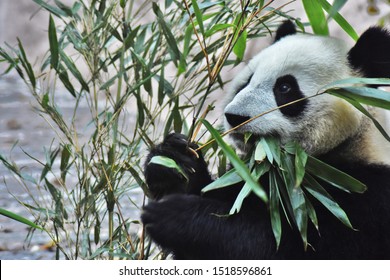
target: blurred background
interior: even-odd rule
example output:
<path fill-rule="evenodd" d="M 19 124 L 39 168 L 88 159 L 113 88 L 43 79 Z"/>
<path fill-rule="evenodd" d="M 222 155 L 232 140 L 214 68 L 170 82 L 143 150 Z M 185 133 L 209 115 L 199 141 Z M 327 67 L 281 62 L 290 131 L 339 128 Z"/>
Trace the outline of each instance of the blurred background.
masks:
<path fill-rule="evenodd" d="M 24 84 L 12 73 L 0 77 L 0 152 L 8 157 L 11 153 L 14 161 L 25 166 L 34 174 L 36 161 L 26 159 L 26 152 L 38 158 L 42 157 L 42 147 L 49 145 L 54 132 L 49 128 L 46 122 L 33 110 L 34 102 Z M 33 63 L 42 60 L 48 47 L 47 30 L 49 16 L 47 12 L 43 12 L 32 0 L 0 0 L 0 45 L 16 46 L 18 37 L 22 41 L 28 56 Z M 47 236 L 43 234 L 36 233 L 30 243 L 27 237 L 28 232 L 26 226 L 0 215 L 0 259 L 54 259 L 54 252 L 50 251 L 51 245 Z M 390 6 L 388 1 L 381 1 L 356 0 L 350 1 L 342 8 L 341 13 L 360 35 L 367 28 L 380 22 L 389 22 Z M 9 180 L 10 175 L 0 163 L 0 207 L 28 217 L 28 213 L 13 199 L 8 190 L 23 197 L 24 193 L 18 193 L 17 183 L 4 185 L 4 180 Z M 270 39 L 266 38 L 249 44 L 246 60 L 269 43 Z M 288 6 L 291 14 L 295 17 L 300 17 L 306 22 L 301 1 L 296 1 Z M 331 26 L 331 36 L 343 38 L 352 44 L 352 40 L 335 24 Z M 61 108 L 66 114 L 67 106 L 67 95 L 64 95 Z M 7 65 L 0 64 L 1 74 L 6 70 Z M 73 4 L 73 0 L 67 0 L 63 3 Z M 277 2 L 284 3 L 288 1 L 275 1 L 275 6 Z M 234 75 L 234 70 L 227 75 Z"/>

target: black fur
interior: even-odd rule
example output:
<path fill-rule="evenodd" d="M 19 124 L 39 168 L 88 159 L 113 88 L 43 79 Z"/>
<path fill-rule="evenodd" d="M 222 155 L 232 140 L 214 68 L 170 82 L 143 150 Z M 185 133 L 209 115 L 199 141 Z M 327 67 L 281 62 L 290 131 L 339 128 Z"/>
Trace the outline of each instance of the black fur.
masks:
<path fill-rule="evenodd" d="M 352 162 L 342 158 L 335 159 L 326 155 L 322 157 L 324 161 L 349 174 L 366 184 L 368 189 L 364 194 L 348 194 L 328 185 L 323 181 L 323 185 L 347 213 L 353 225 L 357 230 L 350 230 L 321 205 L 314 205 L 320 225 L 320 236 L 314 227 L 308 228 L 308 239 L 312 246 L 305 251 L 298 231 L 290 226 L 285 220 L 282 225 L 283 231 L 280 247 L 277 251 L 270 221 L 270 214 L 265 204 L 253 195 L 246 199 L 240 212 L 232 216 L 223 216 L 229 212 L 243 184 L 201 194 L 201 189 L 212 181 L 205 162 L 201 154 L 195 155 L 190 148 L 195 149 L 196 145 L 188 145 L 185 137 L 178 134 L 171 134 L 151 151 L 146 161 L 145 170 L 146 181 L 153 196 L 156 200 L 152 201 L 145 207 L 141 218 L 151 238 L 163 248 L 173 253 L 176 259 L 390 259 L 390 167 L 383 165 L 373 165 L 362 162 Z M 365 32 L 349 54 L 349 61 L 354 68 L 359 70 L 369 77 L 390 77 L 389 59 L 390 39 L 388 32 L 372 28 Z M 172 169 L 148 163 L 154 155 L 162 155 L 174 159 L 187 174 L 188 181 L 179 173 Z M 277 33 L 276 41 L 285 36 L 293 34 L 290 29 L 292 23 L 283 23 L 284 27 Z M 268 184 L 266 177 L 261 184 L 267 188 Z"/>
<path fill-rule="evenodd" d="M 390 77 L 390 34 L 388 30 L 377 27 L 371 27 L 361 35 L 356 44 L 350 51 L 348 55 L 348 59 L 353 69 L 362 72 L 363 76 L 370 78 L 379 78 Z"/>
<path fill-rule="evenodd" d="M 390 259 L 390 169 L 387 167 L 362 163 L 353 163 L 339 160 L 333 161 L 324 157 L 331 164 L 367 184 L 368 190 L 363 194 L 348 194 L 322 183 L 347 213 L 356 231 L 347 228 L 324 208 L 320 205 L 315 205 L 320 227 L 321 237 L 313 227 L 309 228 L 308 238 L 314 250 L 310 246 L 305 253 L 298 231 L 291 228 L 284 220 L 283 227 L 283 235 L 279 250 L 276 249 L 268 211 L 264 203 L 254 196 L 247 197 L 239 214 L 228 217 L 222 216 L 228 213 L 242 185 L 239 185 L 200 195 L 201 188 L 211 181 L 204 160 L 188 152 L 178 155 L 178 151 L 185 149 L 183 143 L 184 136 L 175 134 L 170 136 L 152 151 L 152 155 L 156 154 L 170 156 L 174 155 L 176 161 L 188 170 L 187 166 L 194 166 L 197 170 L 196 177 L 189 173 L 190 179 L 189 185 L 182 176 L 170 169 L 160 166 L 146 164 L 146 177 L 150 188 L 156 197 L 163 197 L 157 201 L 151 201 L 144 209 L 142 220 L 151 238 L 163 248 L 173 253 L 176 259 Z M 173 193 L 172 184 L 177 193 Z M 161 190 L 165 186 L 169 191 Z M 268 186 L 265 180 L 262 185 Z M 163 192 L 170 195 L 162 196 Z"/>
<path fill-rule="evenodd" d="M 289 20 L 286 20 L 279 26 L 276 32 L 275 38 L 274 41 L 275 42 L 279 41 L 283 37 L 295 34 L 297 33 L 295 26 L 293 22 Z"/>
<path fill-rule="evenodd" d="M 167 136 L 162 144 L 156 146 L 149 154 L 146 161 L 145 172 L 146 182 L 154 199 L 159 199 L 166 195 L 174 193 L 180 193 L 199 194 L 201 189 L 206 185 L 212 181 L 210 176 L 207 170 L 207 166 L 203 159 L 203 157 L 200 153 L 199 158 L 189 149 L 195 149 L 197 146 L 193 144 L 188 145 L 188 141 L 183 135 L 177 134 L 171 134 Z M 161 168 L 161 165 L 153 164 L 149 164 L 149 162 L 153 156 L 165 156 L 172 159 L 181 165 L 189 180 L 187 183 L 186 179 L 175 169 Z"/>

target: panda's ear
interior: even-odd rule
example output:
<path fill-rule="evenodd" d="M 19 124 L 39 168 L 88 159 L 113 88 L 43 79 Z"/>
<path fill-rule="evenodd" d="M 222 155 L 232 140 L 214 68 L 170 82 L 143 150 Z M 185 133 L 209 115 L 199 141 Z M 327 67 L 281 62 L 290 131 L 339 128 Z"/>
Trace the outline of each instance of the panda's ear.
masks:
<path fill-rule="evenodd" d="M 296 29 L 294 24 L 292 21 L 288 20 L 286 20 L 279 26 L 276 32 L 275 38 L 274 41 L 275 42 L 279 41 L 282 38 L 286 36 L 295 34 L 296 33 Z"/>
<path fill-rule="evenodd" d="M 348 59 L 353 69 L 362 73 L 364 77 L 373 78 L 390 78 L 390 34 L 388 30 L 378 27 L 371 27 L 361 35 L 353 48 L 348 52 Z"/>

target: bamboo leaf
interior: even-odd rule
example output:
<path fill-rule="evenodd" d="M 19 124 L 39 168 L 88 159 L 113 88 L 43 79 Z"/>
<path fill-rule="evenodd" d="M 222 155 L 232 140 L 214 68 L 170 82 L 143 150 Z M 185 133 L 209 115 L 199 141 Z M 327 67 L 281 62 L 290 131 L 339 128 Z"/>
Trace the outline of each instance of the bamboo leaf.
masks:
<path fill-rule="evenodd" d="M 68 74 L 65 68 L 60 64 L 59 63 L 59 68 L 57 72 L 59 78 L 65 87 L 73 97 L 76 97 L 76 92 L 74 88 L 72 83 L 70 82 Z"/>
<path fill-rule="evenodd" d="M 336 96 L 343 98 L 349 98 L 361 103 L 390 110 L 390 93 L 385 91 L 373 88 L 363 87 L 344 87 L 339 89 L 333 89 L 326 91 L 329 93 Z"/>
<path fill-rule="evenodd" d="M 248 183 L 245 183 L 241 190 L 237 196 L 235 201 L 231 209 L 230 210 L 229 215 L 232 215 L 239 212 L 240 211 L 244 200 L 251 192 L 251 188 Z"/>
<path fill-rule="evenodd" d="M 329 194 L 312 176 L 308 175 L 305 178 L 304 187 L 308 192 L 320 202 L 338 219 L 344 224 L 350 228 L 353 229 L 353 227 L 349 220 L 348 216 L 345 212 Z"/>
<path fill-rule="evenodd" d="M 170 48 L 172 52 L 171 53 L 173 57 L 172 57 L 175 62 L 180 61 L 181 59 L 182 54 L 180 52 L 178 47 L 174 36 L 171 31 L 170 26 L 169 28 L 165 21 L 164 17 L 157 3 L 153 2 L 153 10 L 157 18 L 159 24 L 165 37 Z"/>
<path fill-rule="evenodd" d="M 263 146 L 262 141 L 259 141 L 257 145 L 255 150 L 254 157 L 255 161 L 260 162 L 262 162 L 267 156 L 266 152 Z"/>
<path fill-rule="evenodd" d="M 262 145 L 267 156 L 268 161 L 271 163 L 275 162 L 274 161 L 279 165 L 280 165 L 281 152 L 279 144 L 277 140 L 273 138 L 267 137 L 269 138 L 263 138 L 259 141 Z"/>
<path fill-rule="evenodd" d="M 346 3 L 349 0 L 334 0 L 329 11 L 327 11 L 330 18 L 332 18 L 337 14 L 338 14 L 341 9 Z M 320 2 L 325 10 L 327 7 L 327 5 L 325 5 L 321 2 L 326 2 L 330 7 L 330 4 L 325 0 L 320 0 Z"/>
<path fill-rule="evenodd" d="M 25 224 L 29 226 L 40 230 L 44 230 L 44 229 L 36 224 L 25 218 L 21 216 L 9 211 L 2 208 L 0 208 L 0 215 L 2 215 L 17 221 L 21 223 Z"/>
<path fill-rule="evenodd" d="M 323 92 L 327 90 L 332 90 L 336 88 L 337 89 L 341 87 L 346 87 L 347 85 L 351 86 L 352 85 L 370 85 L 383 86 L 390 85 L 390 79 L 388 78 L 367 78 L 354 77 L 350 78 L 339 80 L 333 82 L 328 84 L 322 88 L 321 88 L 319 92 Z"/>
<path fill-rule="evenodd" d="M 200 10 L 198 5 L 197 0 L 192 0 L 192 6 L 195 14 L 201 34 L 204 35 L 205 32 L 204 31 L 203 19 L 201 10 Z"/>
<path fill-rule="evenodd" d="M 354 29 L 348 22 L 344 17 L 343 18 L 339 12 L 338 12 L 347 1 L 348 0 L 335 0 L 331 6 L 326 0 L 320 0 L 317 2 L 319 2 L 324 10 L 328 13 L 329 17 L 334 19 L 339 25 L 350 37 L 356 41 L 357 41 L 359 37 L 355 30 Z"/>
<path fill-rule="evenodd" d="M 251 188 L 249 184 L 245 183 L 237 197 L 232 208 L 231 209 L 229 214 L 231 215 L 240 211 L 244 200 L 252 191 L 259 197 L 262 198 L 263 194 L 263 193 L 259 191 L 264 189 L 261 186 L 261 189 L 257 188 Z M 264 175 L 265 173 L 269 171 L 271 165 L 269 163 L 265 163 L 256 166 L 252 173 L 252 177 L 257 181 L 255 182 L 259 182 L 260 177 Z"/>
<path fill-rule="evenodd" d="M 28 76 L 32 86 L 35 90 L 36 86 L 36 80 L 33 69 L 30 63 L 27 58 L 25 51 L 21 42 L 19 38 L 17 38 L 20 55 L 19 56 L 20 61 Z"/>
<path fill-rule="evenodd" d="M 82 74 L 81 73 L 77 68 L 75 64 L 70 57 L 67 56 L 64 51 L 60 50 L 60 56 L 63 62 L 64 62 L 66 66 L 75 78 L 77 79 L 81 86 L 83 90 L 87 91 L 88 92 L 89 91 L 89 87 L 87 83 L 84 79 Z"/>
<path fill-rule="evenodd" d="M 234 24 L 222 23 L 218 23 L 220 24 L 216 24 L 210 28 L 210 29 L 205 32 L 205 37 L 209 37 L 213 35 L 218 32 L 226 29 L 235 27 L 235 25 Z"/>
<path fill-rule="evenodd" d="M 288 196 L 289 201 L 292 208 L 294 221 L 297 226 L 303 240 L 305 249 L 307 248 L 307 228 L 308 218 L 306 208 L 304 193 L 300 187 L 296 187 L 295 178 L 296 173 L 294 163 L 292 157 L 288 154 L 282 154 L 280 167 L 282 171 L 284 181 Z"/>
<path fill-rule="evenodd" d="M 347 101 L 351 104 L 357 109 L 373 121 L 374 124 L 378 130 L 383 136 L 388 141 L 390 141 L 390 137 L 386 131 L 378 121 L 358 102 L 353 98 L 347 97 L 346 94 L 344 94 L 340 95 L 338 91 L 336 91 L 330 90 L 329 93 L 339 97 L 342 98 Z M 376 101 L 374 102 L 379 102 L 377 101 Z"/>
<path fill-rule="evenodd" d="M 308 216 L 313 224 L 319 233 L 319 224 L 316 212 L 312 204 L 309 199 L 308 199 L 306 195 L 305 198 L 306 208 Z"/>
<path fill-rule="evenodd" d="M 71 154 L 71 145 L 69 144 L 65 144 L 62 149 L 60 166 L 61 176 L 62 181 L 65 182 L 67 171 L 68 173 L 69 165 L 69 161 Z"/>
<path fill-rule="evenodd" d="M 313 176 L 317 177 L 338 188 L 344 191 L 349 192 L 353 192 L 362 193 L 366 191 L 366 186 L 362 183 L 356 179 L 345 173 L 317 159 L 311 156 L 308 156 L 307 165 L 306 163 L 307 168 L 306 170 L 310 172 Z"/>
<path fill-rule="evenodd" d="M 60 18 L 68 15 L 65 12 L 58 8 L 50 5 L 44 1 L 42 0 L 32 0 L 43 8 L 47 10 L 51 13 L 55 15 Z"/>
<path fill-rule="evenodd" d="M 59 48 L 57 36 L 56 31 L 56 27 L 53 19 L 51 15 L 50 14 L 49 23 L 49 27 L 48 31 L 49 39 L 50 55 L 51 59 L 50 62 L 53 69 L 57 69 L 58 68 L 59 56 Z"/>
<path fill-rule="evenodd" d="M 280 202 L 281 198 L 278 191 L 277 183 L 274 172 L 270 172 L 269 180 L 270 188 L 269 193 L 270 191 L 270 216 L 272 229 L 276 242 L 277 248 L 279 248 L 282 232 L 281 218 L 280 211 Z"/>
<path fill-rule="evenodd" d="M 318 1 L 312 0 L 302 0 L 303 5 L 314 33 L 320 35 L 329 35 L 329 32 L 326 18 L 323 10 L 321 5 Z"/>
<path fill-rule="evenodd" d="M 237 57 L 238 61 L 242 61 L 243 60 L 246 48 L 247 34 L 248 34 L 246 30 L 244 30 L 238 38 L 233 48 L 233 52 Z"/>
<path fill-rule="evenodd" d="M 296 144 L 295 161 L 295 187 L 296 187 L 300 186 L 304 177 L 305 173 L 305 169 L 308 155 L 306 153 L 303 149 L 303 148 Z"/>
<path fill-rule="evenodd" d="M 155 164 L 164 166 L 168 168 L 174 169 L 180 174 L 188 181 L 188 177 L 184 172 L 182 168 L 172 159 L 164 156 L 153 156 L 148 164 Z"/>
<path fill-rule="evenodd" d="M 233 168 L 227 172 L 219 178 L 208 185 L 202 189 L 202 193 L 217 189 L 224 188 L 224 187 L 233 185 L 243 181 L 243 179 L 238 175 L 237 170 Z"/>
<path fill-rule="evenodd" d="M 202 122 L 209 131 L 213 137 L 216 141 L 218 145 L 223 151 L 232 164 L 236 169 L 238 173 L 245 181 L 252 190 L 256 190 L 258 194 L 264 202 L 268 202 L 268 198 L 266 193 L 261 187 L 257 181 L 253 178 L 250 172 L 243 162 L 239 158 L 232 148 L 225 143 L 220 135 L 217 130 L 215 130 L 209 122 L 203 119 Z"/>

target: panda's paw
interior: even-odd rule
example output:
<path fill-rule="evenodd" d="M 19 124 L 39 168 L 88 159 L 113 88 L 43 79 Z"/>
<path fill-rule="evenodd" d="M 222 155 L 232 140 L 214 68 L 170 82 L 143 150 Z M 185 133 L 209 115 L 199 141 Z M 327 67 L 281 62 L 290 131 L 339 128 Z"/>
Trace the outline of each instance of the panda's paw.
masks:
<path fill-rule="evenodd" d="M 173 249 L 185 240 L 190 238 L 191 232 L 190 227 L 198 208 L 201 198 L 198 196 L 182 194 L 175 194 L 173 195 L 169 195 L 158 201 L 150 201 L 147 206 L 144 207 L 141 218 L 142 222 L 145 226 L 147 232 L 151 239 L 164 248 Z"/>
<path fill-rule="evenodd" d="M 167 136 L 162 143 L 153 148 L 148 156 L 145 167 L 145 178 L 150 191 L 153 198 L 159 199 L 166 195 L 174 193 L 195 193 L 198 188 L 199 190 L 210 182 L 211 178 L 208 172 L 206 164 L 201 153 L 194 150 L 199 146 L 193 143 L 189 143 L 185 135 L 173 133 Z M 149 161 L 155 156 L 164 156 L 174 160 L 181 167 L 181 172 L 174 168 L 169 168 L 159 164 L 152 163 Z"/>

